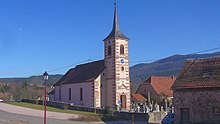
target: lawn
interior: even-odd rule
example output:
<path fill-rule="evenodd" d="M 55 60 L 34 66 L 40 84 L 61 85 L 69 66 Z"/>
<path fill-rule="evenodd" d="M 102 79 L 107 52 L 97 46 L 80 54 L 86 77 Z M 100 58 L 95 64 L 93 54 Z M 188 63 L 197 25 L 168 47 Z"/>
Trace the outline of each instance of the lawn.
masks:
<path fill-rule="evenodd" d="M 94 116 L 98 116 L 100 115 L 90 112 L 85 112 L 73 110 L 66 110 L 58 108 L 52 107 L 47 106 L 47 111 L 55 112 L 66 113 L 70 114 L 85 115 Z M 43 105 L 31 104 L 32 103 L 17 102 L 7 102 L 5 103 L 18 106 L 25 107 L 39 110 L 43 110 L 43 108 L 44 110 Z"/>
<path fill-rule="evenodd" d="M 94 122 L 101 121 L 112 121 L 121 120 L 121 119 L 115 116 L 108 115 L 102 114 L 101 115 L 99 114 L 94 113 L 90 112 L 86 112 L 73 110 L 66 110 L 58 108 L 52 107 L 47 106 L 47 111 L 56 112 L 72 114 L 82 115 L 79 118 L 75 119 L 70 119 L 73 121 L 81 121 L 92 122 L 96 121 Z M 5 102 L 5 103 L 18 106 L 30 108 L 40 110 L 44 110 L 43 105 L 31 104 L 32 103 L 18 102 Z"/>

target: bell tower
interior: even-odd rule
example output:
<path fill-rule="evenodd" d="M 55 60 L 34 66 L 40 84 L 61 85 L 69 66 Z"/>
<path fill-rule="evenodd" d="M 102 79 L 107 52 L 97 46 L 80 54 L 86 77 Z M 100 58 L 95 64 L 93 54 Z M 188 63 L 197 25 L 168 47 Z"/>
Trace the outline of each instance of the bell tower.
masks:
<path fill-rule="evenodd" d="M 129 61 L 128 46 L 128 42 L 129 38 L 127 37 L 120 31 L 118 21 L 117 11 L 116 2 L 114 4 L 114 17 L 112 30 L 108 36 L 104 39 L 104 60 L 106 68 L 105 83 L 105 96 L 103 97 L 106 105 L 104 105 L 112 108 L 117 106 L 118 107 L 129 110 L 130 108 L 130 88 L 129 67 Z"/>

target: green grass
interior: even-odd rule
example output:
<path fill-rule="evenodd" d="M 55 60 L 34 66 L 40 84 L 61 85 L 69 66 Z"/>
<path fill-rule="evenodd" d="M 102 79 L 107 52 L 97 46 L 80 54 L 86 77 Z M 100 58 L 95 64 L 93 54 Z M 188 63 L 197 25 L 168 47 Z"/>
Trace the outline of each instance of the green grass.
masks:
<path fill-rule="evenodd" d="M 56 112 L 65 113 L 72 114 L 83 115 L 94 116 L 98 116 L 100 115 L 90 112 L 85 112 L 73 110 L 66 110 L 58 108 L 52 107 L 47 106 L 47 111 Z M 31 104 L 32 103 L 17 102 L 7 102 L 5 103 L 18 106 L 25 107 L 39 110 L 43 110 L 43 108 L 44 110 L 43 105 Z"/>
<path fill-rule="evenodd" d="M 75 114 L 80 115 L 79 118 L 73 119 L 69 119 L 72 121 L 81 121 L 90 122 L 107 121 L 113 121 L 120 120 L 122 119 L 115 116 L 113 116 L 102 114 L 96 114 L 91 112 L 87 112 L 72 110 L 66 110 L 53 107 L 51 107 L 47 106 L 47 111 L 63 113 L 71 114 Z M 29 108 L 40 110 L 43 110 L 45 106 L 41 105 L 34 104 L 22 102 L 5 102 L 5 103 L 18 106 Z"/>

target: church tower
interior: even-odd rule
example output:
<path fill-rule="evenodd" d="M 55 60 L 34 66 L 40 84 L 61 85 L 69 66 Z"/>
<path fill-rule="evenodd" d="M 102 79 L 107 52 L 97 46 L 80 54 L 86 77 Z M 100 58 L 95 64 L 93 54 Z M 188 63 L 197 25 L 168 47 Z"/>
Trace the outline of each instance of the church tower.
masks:
<path fill-rule="evenodd" d="M 105 88 L 105 94 L 106 95 L 102 96 L 104 100 L 103 103 L 106 107 L 107 106 L 112 108 L 117 106 L 118 107 L 129 110 L 130 108 L 130 88 L 129 67 L 129 61 L 128 46 L 128 42 L 129 38 L 127 37 L 120 31 L 118 21 L 117 11 L 116 2 L 114 4 L 114 17 L 112 30 L 110 34 L 104 39 L 104 60 L 106 68 L 105 83 L 104 90 Z"/>

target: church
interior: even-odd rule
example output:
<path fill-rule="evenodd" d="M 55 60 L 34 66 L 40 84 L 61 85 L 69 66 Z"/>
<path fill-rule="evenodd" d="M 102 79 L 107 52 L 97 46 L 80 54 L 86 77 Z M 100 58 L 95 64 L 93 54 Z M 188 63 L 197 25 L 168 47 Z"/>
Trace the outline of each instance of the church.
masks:
<path fill-rule="evenodd" d="M 102 60 L 87 63 L 78 65 L 66 72 L 66 73 L 59 81 L 54 84 L 54 93 L 53 100 L 55 101 L 71 103 L 75 105 L 79 105 L 81 106 L 101 108 L 106 107 L 112 108 L 119 107 L 126 110 L 130 110 L 130 88 L 129 67 L 129 63 L 128 42 L 129 38 L 124 35 L 120 30 L 118 20 L 116 3 L 114 3 L 114 15 L 112 31 L 110 33 L 104 40 L 104 59 Z"/>

